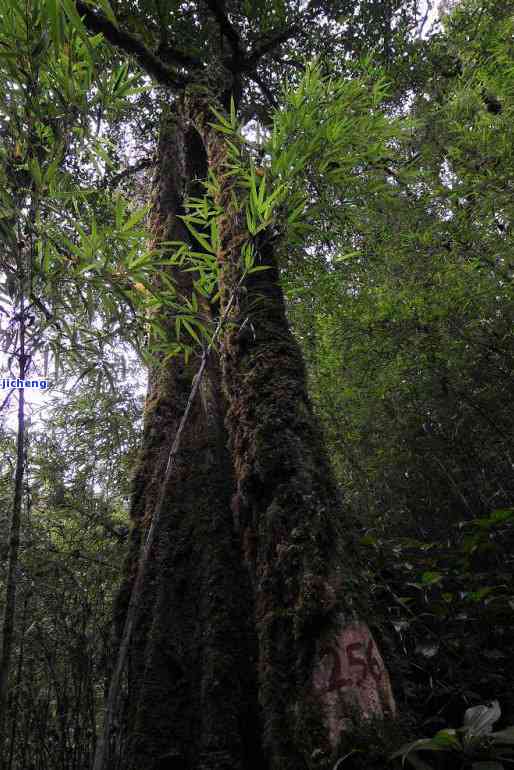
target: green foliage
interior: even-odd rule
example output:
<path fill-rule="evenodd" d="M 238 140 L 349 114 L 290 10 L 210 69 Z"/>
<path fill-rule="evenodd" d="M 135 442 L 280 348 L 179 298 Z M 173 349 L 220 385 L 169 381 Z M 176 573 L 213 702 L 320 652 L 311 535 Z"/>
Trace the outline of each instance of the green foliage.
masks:
<path fill-rule="evenodd" d="M 489 705 L 479 705 L 467 710 L 464 717 L 464 727 L 457 729 L 448 728 L 438 731 L 432 739 L 419 739 L 403 747 L 393 754 L 392 758 L 401 758 L 403 767 L 406 761 L 417 770 L 430 770 L 434 767 L 469 768 L 473 770 L 504 770 L 505 766 L 503 761 L 511 762 L 514 752 L 514 728 L 512 727 L 493 733 L 492 726 L 499 718 L 501 713 L 498 701 L 494 701 Z M 440 756 L 437 765 L 428 764 L 419 755 L 425 756 L 426 751 Z M 441 758 L 440 753 L 449 756 Z"/>
<path fill-rule="evenodd" d="M 112 393 L 104 380 L 97 389 L 94 372 L 83 378 L 67 396 L 55 397 L 55 402 L 46 405 L 44 422 L 33 417 L 29 440 L 21 535 L 15 639 L 9 710 L 12 720 L 5 751 L 15 767 L 26 768 L 34 763 L 66 770 L 72 757 L 77 767 L 89 767 L 94 747 L 98 719 L 109 674 L 112 606 L 128 532 L 126 512 L 130 474 L 138 445 L 143 396 L 134 394 L 135 379 L 127 383 L 120 368 L 116 393 Z M 9 508 L 12 473 L 13 443 L 9 430 L 3 427 L 0 439 L 0 498 L 4 512 Z M 4 550 L 7 528 L 3 516 L 0 552 Z M 0 589 L 3 585 L 3 569 L 0 574 Z"/>
<path fill-rule="evenodd" d="M 443 719 L 455 719 L 459 708 L 482 697 L 500 696 L 510 719 L 514 710 L 509 684 L 509 657 L 504 650 L 511 644 L 510 621 L 514 599 L 511 582 L 514 510 L 499 510 L 456 527 L 445 542 L 393 536 L 378 528 L 366 532 L 361 541 L 363 559 L 367 562 L 366 575 L 374 600 L 376 619 L 396 650 L 390 661 L 391 671 L 402 680 L 405 707 L 424 724 L 438 723 Z"/>
<path fill-rule="evenodd" d="M 407 128 L 386 115 L 383 105 L 389 87 L 382 72 L 363 59 L 347 76 L 335 77 L 323 74 L 323 68 L 317 63 L 308 66 L 299 85 L 285 89 L 281 109 L 275 112 L 272 133 L 263 150 L 269 155 L 271 179 L 281 192 L 282 224 L 289 247 L 318 240 L 325 229 L 330 227 L 335 238 L 342 221 L 352 216 L 352 209 L 364 195 L 375 194 L 387 197 L 389 189 L 375 170 L 393 153 L 393 144 Z"/>
<path fill-rule="evenodd" d="M 54 376 L 58 379 L 62 362 L 74 363 L 78 374 L 97 364 L 109 375 L 109 362 L 104 350 L 118 339 L 132 336 L 136 346 L 142 334 L 132 289 L 150 258 L 142 248 L 147 233 L 139 226 L 147 210 L 128 210 L 127 203 L 103 194 L 92 170 L 111 165 L 110 144 L 93 125 L 91 114 L 96 110 L 100 119 L 120 109 L 140 75 L 130 77 L 127 65 L 102 71 L 113 60 L 100 35 L 90 37 L 77 17 L 73 2 L 64 4 L 34 0 L 29 3 L 0 3 L 2 26 L 0 34 L 0 83 L 9 96 L 0 109 L 3 143 L 0 152 L 0 233 L 3 243 L 0 301 L 6 314 L 25 296 L 25 321 L 31 323 L 30 355 L 41 354 L 47 375 L 49 354 L 53 359 Z M 4 352 L 16 355 L 16 320 L 13 313 L 4 334 Z"/>
<path fill-rule="evenodd" d="M 489 14 L 482 14 L 480 26 L 487 30 L 487 51 L 482 50 L 479 68 L 470 55 L 482 37 L 466 40 L 469 30 L 460 19 L 450 37 L 436 39 L 440 67 L 442 53 L 467 60 L 462 75 L 441 78 L 439 69 L 431 72 L 413 103 L 410 122 L 375 169 L 376 189 L 368 184 L 363 194 L 339 207 L 326 203 L 327 236 L 302 254 L 303 262 L 289 260 L 286 281 L 291 319 L 306 352 L 314 395 L 333 451 L 348 505 L 362 518 L 384 517 L 425 538 L 462 518 L 483 515 L 512 501 L 511 471 L 513 318 L 511 204 L 510 181 L 514 168 L 512 156 L 512 100 L 508 97 L 509 69 L 497 52 L 506 46 L 504 35 Z M 483 97 L 485 70 L 503 82 L 500 114 L 491 114 Z M 459 101 L 463 94 L 476 107 L 466 113 Z"/>

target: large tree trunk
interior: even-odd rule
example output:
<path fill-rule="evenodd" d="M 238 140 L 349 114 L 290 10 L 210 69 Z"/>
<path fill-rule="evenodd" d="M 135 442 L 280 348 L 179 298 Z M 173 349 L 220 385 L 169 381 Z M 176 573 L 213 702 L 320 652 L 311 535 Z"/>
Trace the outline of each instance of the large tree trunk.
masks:
<path fill-rule="evenodd" d="M 367 626 L 358 619 L 363 606 L 359 601 L 356 561 L 351 538 L 344 521 L 337 489 L 307 392 L 306 374 L 302 354 L 289 328 L 272 242 L 265 235 L 254 243 L 260 263 L 269 269 L 249 275 L 241 289 L 241 244 L 248 240 L 245 213 L 235 202 L 243 191 L 238 191 L 223 136 L 210 126 L 205 103 L 201 96 L 190 99 L 191 114 L 204 139 L 210 168 L 219 182 L 218 204 L 224 212 L 220 225 L 221 299 L 224 312 L 230 307 L 231 321 L 223 343 L 223 380 L 229 407 L 226 420 L 235 474 L 236 490 L 233 502 L 241 538 L 243 558 L 251 580 L 255 601 L 255 630 L 258 641 L 258 677 L 259 699 L 264 715 L 263 745 L 272 770 L 303 767 L 335 758 L 341 736 L 350 729 L 351 720 L 394 712 L 394 704 L 387 673 Z"/>
<path fill-rule="evenodd" d="M 342 738 L 355 720 L 395 711 L 385 666 L 362 616 L 351 535 L 345 530 L 338 493 L 307 392 L 306 375 L 301 352 L 289 328 L 272 243 L 263 236 L 256 245 L 260 261 L 270 269 L 252 275 L 240 287 L 240 247 L 248 237 L 243 214 L 233 208 L 234 177 L 227 173 L 224 139 L 207 125 L 211 117 L 201 99 L 186 104 L 187 119 L 166 122 L 162 132 L 153 219 L 154 240 L 188 239 L 179 218 L 184 191 L 192 192 L 193 179 L 205 178 L 208 164 L 220 182 L 222 260 L 221 312 L 229 312 L 232 322 L 223 339 L 222 376 L 211 358 L 198 398 L 187 422 L 156 545 L 143 585 L 143 607 L 134 634 L 130 669 L 128 766 L 134 770 L 212 769 L 275 770 L 328 767 L 338 755 Z M 118 606 L 120 623 L 139 560 L 140 543 L 151 520 L 162 483 L 167 455 L 190 393 L 198 362 L 174 360 L 151 371 L 146 410 L 143 451 L 135 481 L 132 515 L 135 523 L 125 585 Z M 188 272 L 175 275 L 183 292 L 190 288 Z"/>
<path fill-rule="evenodd" d="M 170 770 L 174 768 L 262 768 L 252 653 L 250 589 L 239 559 L 230 503 L 233 492 L 233 477 L 224 426 L 225 409 L 216 360 L 210 359 L 187 423 L 167 495 L 153 556 L 145 574 L 139 618 L 133 636 L 129 680 L 127 764 L 135 770 Z M 193 378 L 199 366 L 194 356 L 187 365 L 179 358 L 155 367 L 151 373 L 145 413 L 144 442 L 134 485 L 132 507 L 133 529 L 125 580 L 117 605 L 117 624 L 120 629 L 137 569 L 141 541 L 149 525 L 159 495 L 168 453 L 191 391 Z M 152 223 L 155 241 L 187 239 L 187 232 L 180 219 L 184 192 L 195 192 L 187 183 L 206 176 L 205 154 L 198 133 L 189 131 L 177 117 L 164 119 L 161 134 Z M 173 274 L 183 292 L 191 289 L 191 273 Z"/>

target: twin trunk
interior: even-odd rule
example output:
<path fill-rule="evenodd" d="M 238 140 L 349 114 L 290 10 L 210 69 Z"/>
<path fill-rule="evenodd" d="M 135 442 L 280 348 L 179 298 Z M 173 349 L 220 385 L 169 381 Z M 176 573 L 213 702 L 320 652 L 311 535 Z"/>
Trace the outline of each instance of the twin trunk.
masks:
<path fill-rule="evenodd" d="M 241 241 L 247 236 L 239 211 L 232 209 L 232 177 L 228 176 L 223 138 L 209 127 L 203 106 L 188 105 L 188 117 L 167 118 L 162 125 L 152 222 L 155 241 L 188 239 L 180 218 L 185 194 L 195 194 L 194 180 L 206 178 L 208 165 L 220 182 L 222 267 L 221 313 L 231 301 L 231 324 L 223 339 L 222 368 L 212 355 L 185 432 L 161 521 L 154 555 L 144 577 L 142 606 L 132 643 L 127 710 L 130 766 L 133 770 L 293 768 L 319 767 L 333 759 L 340 736 L 352 718 L 394 709 L 386 670 L 366 626 L 351 621 L 353 610 L 349 592 L 354 569 L 339 529 L 342 521 L 336 488 L 307 392 L 302 354 L 288 326 L 271 243 L 264 236 L 258 244 L 259 258 L 270 269 L 252 274 L 238 290 Z M 139 556 L 141 538 L 152 516 L 169 449 L 189 395 L 198 360 L 173 359 L 151 371 L 145 418 L 144 441 L 134 487 L 132 544 L 116 613 L 121 624 Z M 190 272 L 173 275 L 184 293 L 191 288 Z"/>

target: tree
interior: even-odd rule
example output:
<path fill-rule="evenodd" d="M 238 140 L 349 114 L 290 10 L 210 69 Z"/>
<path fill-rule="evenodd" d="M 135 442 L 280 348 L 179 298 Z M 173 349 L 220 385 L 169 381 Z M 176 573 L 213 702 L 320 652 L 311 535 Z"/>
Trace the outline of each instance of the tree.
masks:
<path fill-rule="evenodd" d="M 511 21 L 485 4 L 463 3 L 427 42 L 408 35 L 417 18 L 408 6 L 262 3 L 116 3 L 1 2 L 0 75 L 7 97 L 0 112 L 2 295 L 5 350 L 17 361 L 20 322 L 34 351 L 33 364 L 54 372 L 67 391 L 43 432 L 33 423 L 26 442 L 25 478 L 19 498 L 20 549 L 7 591 L 11 666 L 4 756 L 8 767 L 79 770 L 92 762 L 108 668 L 106 632 L 123 529 L 123 495 L 139 413 L 125 383 L 129 347 L 136 349 L 151 371 L 142 442 L 133 485 L 129 551 L 114 613 L 119 647 L 93 768 L 320 766 L 384 767 L 386 747 L 377 745 L 385 723 L 393 751 L 395 725 L 362 718 L 394 711 L 382 660 L 364 620 L 387 651 L 405 727 L 430 721 L 459 724 L 468 701 L 495 698 L 511 709 L 507 653 L 511 608 L 511 472 L 512 246 L 510 237 L 512 148 Z M 6 510 L 14 467 L 14 436 L 2 437 L 0 495 Z M 145 173 L 155 167 L 151 206 L 141 207 Z M 14 572 L 18 589 L 17 614 L 11 598 Z"/>
<path fill-rule="evenodd" d="M 0 664 L 0 743 L 4 743 L 5 718 L 7 703 L 9 674 L 10 676 L 14 630 L 14 624 L 17 584 L 17 572 L 20 535 L 23 484 L 25 468 L 25 419 L 24 390 L 20 388 L 18 398 L 17 437 L 16 448 L 16 463 L 11 514 L 9 525 L 8 554 L 5 603 L 2 627 L 2 642 Z M 19 269 L 20 290 L 19 303 L 16 308 L 19 314 L 19 326 L 18 373 L 19 379 L 24 381 L 28 370 L 28 357 L 26 347 L 26 314 L 24 284 L 25 274 L 23 264 L 20 260 Z"/>
<path fill-rule="evenodd" d="M 254 11 L 212 2 L 194 8 L 198 15 L 177 21 L 171 8 L 159 18 L 160 43 L 154 38 L 153 19 L 141 27 L 145 41 L 84 3 L 76 3 L 87 27 L 134 56 L 159 83 L 174 92 L 175 126 L 161 154 L 160 185 L 154 217 L 155 239 L 162 239 L 163 219 L 171 229 L 182 210 L 179 191 L 195 183 L 188 166 L 200 170 L 199 178 L 211 175 L 214 205 L 218 207 L 216 256 L 220 273 L 220 313 L 232 322 L 223 339 L 222 371 L 234 488 L 227 489 L 227 471 L 221 474 L 225 488 L 215 496 L 228 557 L 211 558 L 200 596 L 205 598 L 208 585 L 228 598 L 228 588 L 221 589 L 220 563 L 233 563 L 233 514 L 243 556 L 233 566 L 236 576 L 244 563 L 249 597 L 238 638 L 250 633 L 246 655 L 252 663 L 257 699 L 246 687 L 252 713 L 261 710 L 262 729 L 255 718 L 249 736 L 235 718 L 240 706 L 242 666 L 226 666 L 232 654 L 220 636 L 233 610 L 208 619 L 214 646 L 203 653 L 204 678 L 197 658 L 184 667 L 183 650 L 194 650 L 198 624 L 191 626 L 189 599 L 182 586 L 199 588 L 197 572 L 175 564 L 183 534 L 168 538 L 166 526 L 184 528 L 191 514 L 179 515 L 190 499 L 195 509 L 195 530 L 203 520 L 201 479 L 176 480 L 176 499 L 156 494 L 176 420 L 177 394 L 190 391 L 195 368 L 173 363 L 152 373 L 143 453 L 137 474 L 132 512 L 135 523 L 124 591 L 125 603 L 137 572 L 140 543 L 156 500 L 166 500 L 158 535 L 160 548 L 147 563 L 141 595 L 135 599 L 145 608 L 137 623 L 130 682 L 129 729 L 133 766 L 158 767 L 175 762 L 206 766 L 241 766 L 258 758 L 252 747 L 257 745 L 272 768 L 308 763 L 313 755 L 327 759 L 336 750 L 352 696 L 356 712 L 393 709 L 386 673 L 375 645 L 364 625 L 347 626 L 356 609 L 348 593 L 353 573 L 350 537 L 346 536 L 345 569 L 341 570 L 336 543 L 341 541 L 334 513 L 340 503 L 309 399 L 301 353 L 287 323 L 271 230 L 262 226 L 256 238 L 244 218 L 240 189 L 229 173 L 233 158 L 223 135 L 231 102 L 234 117 L 245 109 L 244 79 L 255 80 L 273 103 L 273 95 L 257 73 L 264 59 L 277 53 L 281 44 L 295 35 L 304 40 L 314 12 L 335 13 L 332 7 L 312 3 L 303 14 L 281 4 Z M 327 694 L 349 685 L 328 668 L 325 644 L 335 638 L 335 665 L 351 646 L 355 652 L 348 664 L 362 671 L 356 682 L 364 680 L 376 687 L 375 705 L 358 698 L 359 686 L 349 688 L 335 707 Z M 181 446 L 176 475 L 196 445 L 195 457 L 200 457 L 196 441 L 223 442 L 200 414 Z M 212 406 L 206 401 L 205 415 L 219 425 L 224 410 L 213 370 L 209 372 Z M 164 591 L 175 593 L 182 584 L 181 596 L 175 609 L 172 652 L 169 646 L 171 617 L 165 612 Z M 251 241 L 253 263 L 260 267 L 241 285 L 241 251 Z M 196 736 L 195 718 L 179 707 L 196 703 L 202 692 L 201 714 L 213 716 Z M 212 552 L 211 539 L 204 530 L 188 538 L 204 554 Z M 219 478 L 210 448 L 205 478 Z M 231 697 L 221 710 L 219 700 L 224 675 Z M 222 130 L 210 127 L 214 108 L 222 118 Z M 179 31 L 190 47 L 178 46 Z M 118 616 L 124 617 L 122 599 Z M 123 26 L 122 8 L 117 18 Z"/>

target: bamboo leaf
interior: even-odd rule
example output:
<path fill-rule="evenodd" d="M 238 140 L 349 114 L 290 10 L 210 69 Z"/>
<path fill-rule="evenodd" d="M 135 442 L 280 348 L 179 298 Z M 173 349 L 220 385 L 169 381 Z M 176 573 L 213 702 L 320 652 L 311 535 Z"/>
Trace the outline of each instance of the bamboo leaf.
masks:
<path fill-rule="evenodd" d="M 107 19 L 117 28 L 119 26 L 111 5 L 109 0 L 98 0 L 101 8 Z"/>
<path fill-rule="evenodd" d="M 189 320 L 184 317 L 183 316 L 182 321 L 182 322 L 184 326 L 187 330 L 191 337 L 199 344 L 201 344 L 200 339 L 191 324 Z"/>
<path fill-rule="evenodd" d="M 207 251 L 212 254 L 216 253 L 212 246 L 208 241 L 205 236 L 200 233 L 186 220 L 186 226 L 193 236 L 203 248 Z"/>

